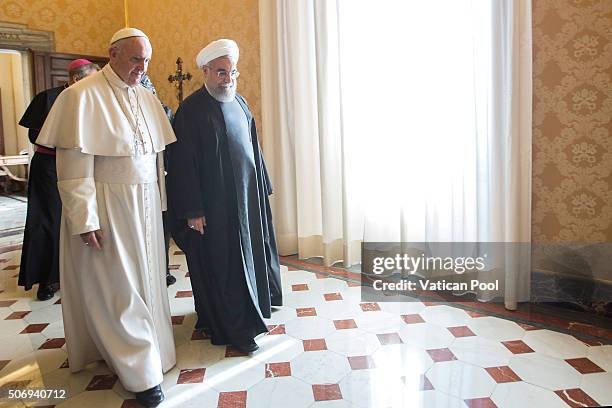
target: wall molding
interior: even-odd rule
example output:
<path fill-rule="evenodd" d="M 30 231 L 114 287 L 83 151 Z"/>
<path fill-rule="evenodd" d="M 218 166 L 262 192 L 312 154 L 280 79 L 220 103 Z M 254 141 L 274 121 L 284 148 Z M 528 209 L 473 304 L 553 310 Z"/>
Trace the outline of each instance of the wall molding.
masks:
<path fill-rule="evenodd" d="M 54 33 L 50 31 L 46 31 L 29 29 L 25 24 L 21 24 L 5 22 L 0 22 L 0 48 L 19 49 L 28 49 L 38 51 L 44 51 L 51 52 L 55 51 L 55 42 Z"/>

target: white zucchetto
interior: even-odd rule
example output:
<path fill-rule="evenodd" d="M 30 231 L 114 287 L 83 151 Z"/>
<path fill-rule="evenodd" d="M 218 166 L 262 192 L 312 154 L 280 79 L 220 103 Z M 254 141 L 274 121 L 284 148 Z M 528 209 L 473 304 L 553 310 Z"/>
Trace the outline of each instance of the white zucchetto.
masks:
<path fill-rule="evenodd" d="M 149 40 L 146 34 L 142 31 L 138 29 L 126 27 L 119 30 L 113 35 L 110 41 L 111 45 L 116 42 L 122 39 L 133 37 L 143 37 Z"/>

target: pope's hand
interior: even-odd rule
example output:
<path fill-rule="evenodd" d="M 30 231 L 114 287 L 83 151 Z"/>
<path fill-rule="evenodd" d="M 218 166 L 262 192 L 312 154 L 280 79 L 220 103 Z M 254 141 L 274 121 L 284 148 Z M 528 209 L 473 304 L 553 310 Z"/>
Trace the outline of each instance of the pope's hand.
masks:
<path fill-rule="evenodd" d="M 100 250 L 102 249 L 102 245 L 103 235 L 102 230 L 99 230 L 87 232 L 82 234 L 80 234 L 81 238 L 86 245 L 95 249 Z"/>
<path fill-rule="evenodd" d="M 189 228 L 199 232 L 202 236 L 204 233 L 204 228 L 206 225 L 206 221 L 205 217 L 201 217 L 197 218 L 190 218 L 187 220 L 187 224 Z"/>

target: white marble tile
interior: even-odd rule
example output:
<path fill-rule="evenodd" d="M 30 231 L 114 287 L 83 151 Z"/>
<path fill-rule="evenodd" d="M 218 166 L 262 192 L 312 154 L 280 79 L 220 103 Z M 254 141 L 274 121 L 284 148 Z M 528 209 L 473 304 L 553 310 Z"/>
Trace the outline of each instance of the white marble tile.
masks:
<path fill-rule="evenodd" d="M 462 326 L 467 324 L 467 322 L 472 318 L 463 310 L 445 305 L 439 305 L 437 306 L 431 306 L 427 308 L 419 313 L 426 322 L 435 324 L 444 327 Z"/>
<path fill-rule="evenodd" d="M 364 313 L 358 304 L 351 300 L 340 300 L 336 301 L 330 301 L 321 303 L 316 307 L 317 315 L 332 320 L 338 320 L 351 319 L 360 316 Z"/>
<path fill-rule="evenodd" d="M 500 342 L 502 341 L 519 340 L 524 336 L 525 330 L 515 323 L 515 322 L 490 316 L 471 318 L 467 323 L 467 325 L 476 335 L 491 340 Z"/>
<path fill-rule="evenodd" d="M 300 284 L 304 283 L 308 284 L 313 281 L 318 280 L 315 274 L 311 272 L 300 270 L 296 271 L 290 271 L 286 274 L 282 274 L 281 281 L 283 285 L 283 289 L 287 290 L 291 290 L 291 285 L 296 284 Z"/>
<path fill-rule="evenodd" d="M 394 314 L 382 311 L 372 311 L 368 312 L 362 313 L 354 318 L 358 328 L 365 331 L 375 334 L 390 333 L 399 333 L 400 329 L 405 326 L 403 322 L 399 316 Z"/>
<path fill-rule="evenodd" d="M 194 408 L 217 407 L 220 392 L 204 384 L 175 384 L 172 388 L 165 390 L 164 388 L 165 400 L 158 408 Z"/>
<path fill-rule="evenodd" d="M 434 364 L 432 368 L 426 373 L 427 377 L 433 385 L 434 389 L 462 399 L 468 399 L 489 397 L 495 388 L 496 384 L 492 377 L 482 368 L 459 361 L 448 361 Z"/>
<path fill-rule="evenodd" d="M 204 383 L 209 386 L 220 392 L 237 391 L 246 390 L 265 378 L 265 364 L 256 359 L 249 357 L 240 357 L 238 358 L 228 358 L 214 364 L 206 369 L 204 377 Z"/>
<path fill-rule="evenodd" d="M 510 351 L 499 342 L 476 336 L 458 338 L 448 347 L 459 360 L 482 367 L 495 367 L 508 365 L 510 359 L 513 355 Z"/>
<path fill-rule="evenodd" d="M 177 366 L 182 369 L 193 368 L 206 368 L 224 359 L 226 348 L 225 346 L 216 346 L 211 344 L 209 340 L 202 340 L 200 341 L 192 341 L 177 347 L 176 351 L 177 361 Z"/>
<path fill-rule="evenodd" d="M 285 334 L 283 335 L 272 335 L 260 336 L 257 341 L 259 348 L 256 352 L 252 353 L 252 357 L 262 362 L 268 362 L 272 363 L 279 362 L 288 362 L 304 352 L 302 341 Z"/>
<path fill-rule="evenodd" d="M 588 358 L 596 364 L 603 369 L 608 372 L 612 372 L 612 345 L 605 345 L 603 346 L 593 346 L 588 348 Z"/>
<path fill-rule="evenodd" d="M 61 305 L 52 304 L 43 308 L 38 309 L 31 312 L 25 316 L 23 320 L 30 324 L 51 323 L 57 322 L 62 320 L 62 316 Z"/>
<path fill-rule="evenodd" d="M 536 407 L 539 408 L 568 408 L 567 404 L 552 391 L 524 382 L 512 382 L 506 383 L 498 384 L 493 393 L 491 398 L 498 408 Z"/>
<path fill-rule="evenodd" d="M 580 388 L 601 405 L 604 406 L 612 406 L 612 373 L 608 372 L 604 373 L 595 373 L 583 375 Z"/>
<path fill-rule="evenodd" d="M 331 351 L 323 350 L 325 351 L 315 351 L 303 353 L 291 361 L 292 376 L 311 384 L 324 384 L 337 383 L 351 370 L 347 358 Z"/>
<path fill-rule="evenodd" d="M 426 390 L 428 391 L 423 391 L 415 395 L 414 404 L 410 406 L 421 408 L 467 408 L 466 403 L 462 399 L 451 396 L 436 390 Z"/>
<path fill-rule="evenodd" d="M 381 347 L 379 340 L 374 334 L 366 332 L 360 329 L 346 329 L 344 330 L 338 330 L 326 337 L 325 341 L 328 349 L 344 356 L 363 356 L 370 355 Z"/>
<path fill-rule="evenodd" d="M 401 338 L 404 343 L 409 344 L 416 345 L 424 349 L 435 349 L 447 347 L 454 342 L 455 338 L 447 329 L 431 323 L 417 323 L 415 324 L 406 324 L 402 326 L 399 332 Z"/>
<path fill-rule="evenodd" d="M 45 337 L 49 339 L 54 338 L 64 338 L 65 336 L 63 324 L 63 320 L 59 320 L 54 322 L 50 324 L 41 332 Z"/>
<path fill-rule="evenodd" d="M 522 340 L 536 352 L 565 359 L 573 358 L 586 357 L 588 350 L 588 346 L 583 343 L 572 336 L 565 334 L 548 330 L 535 330 L 526 332 Z"/>
<path fill-rule="evenodd" d="M 377 370 L 383 370 L 397 377 L 415 378 L 426 372 L 432 367 L 434 363 L 430 356 L 422 349 L 413 346 L 412 345 L 388 345 L 382 347 L 372 354 L 373 359 Z"/>
<path fill-rule="evenodd" d="M 21 319 L 13 319 L 9 320 L 0 320 L 0 340 L 3 340 L 11 338 L 16 338 L 23 329 L 28 326 L 28 323 Z"/>
<path fill-rule="evenodd" d="M 424 310 L 427 307 L 419 301 L 409 301 L 407 300 L 402 302 L 378 302 L 380 308 L 384 311 L 395 314 L 399 315 L 410 314 L 417 314 Z"/>
<path fill-rule="evenodd" d="M 308 291 L 293 291 L 289 292 L 285 292 L 283 295 L 283 304 L 292 308 L 297 308 L 316 307 L 321 303 L 325 301 L 323 297 L 320 293 Z"/>
<path fill-rule="evenodd" d="M 340 292 L 344 292 L 348 287 L 346 281 L 338 279 L 332 278 L 327 278 L 323 279 L 316 279 L 308 283 L 311 291 L 315 291 L 321 294 L 328 293 Z"/>
<path fill-rule="evenodd" d="M 279 377 L 275 378 L 267 378 L 249 389 L 247 393 L 247 407 L 285 408 L 290 405 L 293 408 L 306 408 L 313 404 L 314 398 L 311 385 L 292 377 Z"/>
<path fill-rule="evenodd" d="M 317 401 L 310 406 L 309 408 L 352 408 L 355 406 L 348 401 L 343 399 L 341 400 L 319 401 Z"/>
<path fill-rule="evenodd" d="M 323 338 L 334 332 L 336 329 L 332 321 L 318 316 L 313 316 L 311 317 L 305 317 L 297 318 L 286 323 L 285 328 L 286 334 L 301 340 L 317 338 Z"/>
<path fill-rule="evenodd" d="M 265 319 L 266 324 L 271 325 L 282 324 L 294 319 L 297 318 L 296 309 L 286 306 L 278 308 L 273 308 L 270 319 Z"/>
<path fill-rule="evenodd" d="M 116 408 L 120 408 L 124 400 L 111 390 L 106 390 L 104 391 L 91 391 L 83 392 L 72 398 L 56 406 L 58 408 L 76 408 L 93 407 Z"/>
<path fill-rule="evenodd" d="M 352 371 L 338 383 L 343 397 L 356 407 L 364 408 L 375 407 L 405 407 L 410 401 L 410 395 L 405 393 L 402 387 L 403 383 L 400 379 L 383 371 L 363 370 Z"/>
<path fill-rule="evenodd" d="M 553 391 L 557 390 L 577 388 L 580 384 L 581 376 L 577 371 L 563 360 L 538 353 L 527 353 L 513 356 L 510 360 L 509 367 L 524 381 Z"/>

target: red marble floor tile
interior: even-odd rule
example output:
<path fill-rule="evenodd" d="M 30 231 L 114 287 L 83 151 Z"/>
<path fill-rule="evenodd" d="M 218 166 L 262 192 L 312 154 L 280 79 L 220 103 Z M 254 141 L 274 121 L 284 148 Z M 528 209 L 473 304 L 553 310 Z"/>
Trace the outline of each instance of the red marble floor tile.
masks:
<path fill-rule="evenodd" d="M 438 302 L 424 301 L 421 302 L 426 306 L 430 307 L 431 306 L 438 306 L 439 304 Z"/>
<path fill-rule="evenodd" d="M 315 308 L 313 307 L 311 308 L 300 308 L 296 309 L 297 318 L 298 317 L 317 316 L 317 313 Z"/>
<path fill-rule="evenodd" d="M 182 325 L 184 321 L 185 317 L 184 315 L 180 315 L 178 316 L 171 316 L 172 325 Z"/>
<path fill-rule="evenodd" d="M 347 281 L 347 285 L 350 287 L 359 287 L 363 285 L 359 282 L 349 281 Z"/>
<path fill-rule="evenodd" d="M 375 362 L 371 356 L 349 356 L 348 359 L 350 366 L 352 370 L 358 370 L 376 368 Z"/>
<path fill-rule="evenodd" d="M 186 298 L 193 297 L 193 292 L 191 291 L 177 291 L 175 298 Z"/>
<path fill-rule="evenodd" d="M 44 342 L 39 348 L 39 350 L 48 349 L 54 349 L 61 348 L 66 342 L 64 338 L 52 338 L 54 339 L 49 339 Z"/>
<path fill-rule="evenodd" d="M 325 339 L 306 339 L 308 340 L 303 340 L 303 347 L 305 352 L 312 351 L 328 350 L 327 349 Z"/>
<path fill-rule="evenodd" d="M 537 330 L 541 330 L 540 328 L 529 324 L 516 322 L 522 328 L 527 331 Z"/>
<path fill-rule="evenodd" d="M 64 368 L 69 368 L 69 363 L 68 359 L 66 359 L 59 368 L 61 369 Z"/>
<path fill-rule="evenodd" d="M 434 362 L 439 362 L 456 360 L 456 357 L 449 348 L 442 348 L 440 349 L 434 349 L 426 350 L 426 351 L 430 356 Z"/>
<path fill-rule="evenodd" d="M 466 310 L 466 313 L 473 318 L 484 317 L 488 315 L 480 313 L 479 312 L 471 311 L 470 311 Z"/>
<path fill-rule="evenodd" d="M 447 330 L 449 330 L 453 336 L 457 338 L 475 336 L 475 334 L 466 326 L 457 326 L 455 327 L 447 327 Z"/>
<path fill-rule="evenodd" d="M 223 392 L 219 393 L 219 396 L 217 408 L 246 408 L 247 391 L 235 391 L 233 392 Z"/>
<path fill-rule="evenodd" d="M 267 327 L 268 331 L 267 335 L 279 335 L 284 334 L 286 333 L 284 324 L 279 324 L 277 325 L 268 325 Z"/>
<path fill-rule="evenodd" d="M 6 267 L 2 270 L 15 270 L 19 268 L 21 266 L 19 265 L 11 265 Z"/>
<path fill-rule="evenodd" d="M 484 397 L 482 398 L 468 399 L 464 401 L 469 408 L 497 408 L 497 405 L 488 397 Z"/>
<path fill-rule="evenodd" d="M 575 369 L 582 374 L 587 374 L 605 372 L 605 371 L 589 359 L 587 358 L 575 358 L 573 359 L 566 359 L 565 361 L 569 364 Z"/>
<path fill-rule="evenodd" d="M 409 314 L 405 315 L 402 315 L 401 317 L 403 321 L 407 324 L 425 323 L 423 322 L 425 322 L 423 318 L 418 314 Z"/>
<path fill-rule="evenodd" d="M 211 338 L 203 331 L 205 330 L 198 329 L 194 329 L 194 330 L 192 333 L 191 340 L 197 341 L 198 340 L 205 340 Z"/>
<path fill-rule="evenodd" d="M 291 376 L 291 367 L 289 362 L 280 362 L 276 363 L 266 363 L 265 370 L 265 377 L 268 378 L 280 377 L 287 376 Z"/>
<path fill-rule="evenodd" d="M 343 320 L 335 320 L 333 321 L 336 329 L 339 330 L 346 329 L 357 328 L 357 326 L 354 320 L 355 319 L 347 319 Z"/>
<path fill-rule="evenodd" d="M 508 366 L 500 366 L 498 367 L 489 367 L 485 369 L 492 378 L 498 383 L 502 383 L 522 381 L 522 379 Z"/>
<path fill-rule="evenodd" d="M 95 375 L 91 380 L 87 386 L 85 391 L 90 391 L 109 390 L 113 388 L 118 378 L 116 375 L 110 374 L 106 374 L 104 375 Z"/>
<path fill-rule="evenodd" d="M 308 285 L 306 284 L 295 284 L 290 287 L 292 287 L 292 291 L 308 291 L 309 289 Z"/>
<path fill-rule="evenodd" d="M 532 349 L 525 343 L 521 340 L 513 340 L 511 341 L 506 341 L 502 342 L 503 345 L 514 354 L 521 354 L 534 352 L 534 350 Z"/>
<path fill-rule="evenodd" d="M 124 400 L 120 408 L 142 408 L 142 405 L 135 399 L 127 399 L 129 400 Z"/>
<path fill-rule="evenodd" d="M 319 273 L 315 273 L 315 275 L 316 279 L 320 280 L 321 279 L 327 279 L 328 277 L 328 275 L 323 274 Z"/>
<path fill-rule="evenodd" d="M 324 297 L 326 301 L 330 301 L 343 300 L 342 296 L 340 293 L 336 292 L 337 293 L 330 293 L 324 294 Z"/>
<path fill-rule="evenodd" d="M 7 320 L 18 320 L 22 319 L 30 313 L 32 312 L 30 311 L 18 311 L 12 313 L 4 319 Z"/>
<path fill-rule="evenodd" d="M 179 376 L 177 380 L 177 384 L 189 384 L 202 383 L 204 380 L 205 368 L 197 368 L 195 369 L 181 369 Z"/>
<path fill-rule="evenodd" d="M 381 345 L 385 345 L 402 344 L 403 342 L 400 337 L 398 333 L 384 333 L 382 334 L 377 334 L 377 337 Z"/>
<path fill-rule="evenodd" d="M 168 265 L 168 269 L 171 270 L 177 270 L 181 267 L 180 266 L 179 264 L 170 264 L 172 265 Z"/>
<path fill-rule="evenodd" d="M 18 301 L 16 300 L 0 300 L 0 307 L 8 307 L 12 305 Z"/>
<path fill-rule="evenodd" d="M 572 389 L 560 390 L 554 391 L 561 399 L 571 407 L 596 407 L 600 406 L 596 401 L 580 388 Z"/>
<path fill-rule="evenodd" d="M 290 271 L 297 271 L 300 270 L 292 266 L 287 266 L 289 272 Z"/>
<path fill-rule="evenodd" d="M 233 357 L 239 357 L 248 356 L 248 354 L 246 353 L 244 353 L 236 349 L 230 345 L 227 345 L 226 348 L 225 356 L 226 358 Z"/>
<path fill-rule="evenodd" d="M 319 401 L 340 400 L 343 398 L 340 388 L 338 384 L 313 384 L 312 388 L 315 401 Z"/>
<path fill-rule="evenodd" d="M 31 324 L 24 328 L 20 333 L 21 334 L 39 333 L 43 331 L 49 324 L 48 323 L 44 323 L 42 324 Z"/>
<path fill-rule="evenodd" d="M 0 371 L 9 363 L 10 363 L 11 360 L 0 360 Z"/>
<path fill-rule="evenodd" d="M 174 250 L 174 255 L 184 255 L 184 252 L 180 250 L 176 250 L 175 252 Z"/>
<path fill-rule="evenodd" d="M 374 302 L 372 303 L 360 303 L 360 308 L 361 306 L 362 311 L 366 312 L 371 311 L 379 311 L 381 310 L 379 305 L 377 305 L 379 304 Z"/>
<path fill-rule="evenodd" d="M 604 345 L 604 342 L 596 340 L 589 339 L 579 336 L 572 336 L 575 338 L 590 347 L 593 346 L 600 346 Z"/>
<path fill-rule="evenodd" d="M 61 298 L 57 300 L 54 304 L 55 305 L 60 305 L 62 304 L 62 300 Z"/>

